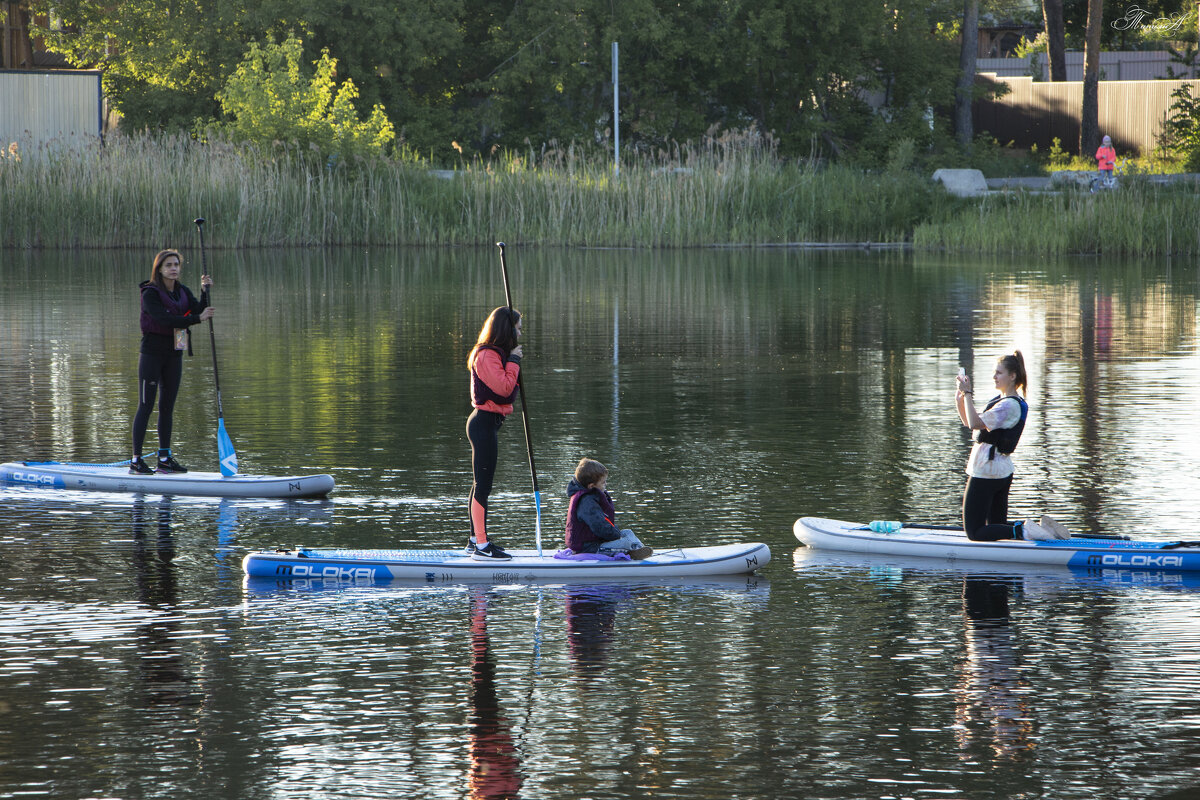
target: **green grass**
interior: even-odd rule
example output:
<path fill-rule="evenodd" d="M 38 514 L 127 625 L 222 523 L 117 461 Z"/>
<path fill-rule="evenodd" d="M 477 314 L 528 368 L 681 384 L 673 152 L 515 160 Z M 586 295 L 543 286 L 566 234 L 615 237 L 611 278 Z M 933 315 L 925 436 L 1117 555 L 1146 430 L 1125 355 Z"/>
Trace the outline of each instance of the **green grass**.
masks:
<path fill-rule="evenodd" d="M 200 143 L 186 137 L 114 137 L 103 147 L 49 149 L 0 162 L 0 246 L 10 248 L 109 248 L 170 246 L 189 239 L 195 216 L 207 217 L 206 238 L 213 247 L 279 247 L 353 245 L 482 245 L 496 241 L 577 246 L 685 247 L 724 244 L 912 242 L 915 246 L 981 252 L 1112 252 L 1144 255 L 1200 252 L 1200 204 L 1187 189 L 1155 186 L 1134 176 L 1116 193 L 1018 194 L 966 201 L 948 196 L 923 175 L 899 168 L 882 174 L 779 157 L 770 137 L 751 131 L 708 138 L 701 143 L 628 157 L 615 177 L 609 154 L 568 146 L 501 155 L 492 160 L 463 163 L 448 179 L 411 157 L 329 165 L 313 153 L 289 147 L 260 150 L 218 142 Z"/>

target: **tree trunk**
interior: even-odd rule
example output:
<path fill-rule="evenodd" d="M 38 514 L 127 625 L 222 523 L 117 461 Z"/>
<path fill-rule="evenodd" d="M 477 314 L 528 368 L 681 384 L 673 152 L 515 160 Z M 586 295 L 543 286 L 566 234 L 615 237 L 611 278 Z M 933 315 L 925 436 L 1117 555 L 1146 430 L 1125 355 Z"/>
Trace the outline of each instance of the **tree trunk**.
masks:
<path fill-rule="evenodd" d="M 0 25 L 0 69 L 33 69 L 33 54 L 31 38 L 29 33 L 30 11 L 24 4 L 16 2 L 0 2 L 0 15 L 4 20 Z"/>
<path fill-rule="evenodd" d="M 974 137 L 972 113 L 972 106 L 978 46 L 978 28 L 979 0 L 964 0 L 964 5 L 960 57 L 960 73 L 956 89 L 955 108 L 955 128 L 957 141 L 968 148 Z"/>
<path fill-rule="evenodd" d="M 1098 118 L 1098 93 L 1100 50 L 1100 40 L 1103 12 L 1103 0 L 1088 0 L 1088 8 L 1085 39 L 1085 47 L 1083 91 L 1079 146 L 1079 156 L 1085 157 L 1095 152 L 1099 144 L 1100 136 Z"/>
<path fill-rule="evenodd" d="M 1063 0 L 1043 0 L 1043 11 L 1047 41 L 1047 50 L 1049 62 L 1049 80 L 1054 81 L 1067 81 L 1065 57 L 1065 34 L 1063 4 Z"/>

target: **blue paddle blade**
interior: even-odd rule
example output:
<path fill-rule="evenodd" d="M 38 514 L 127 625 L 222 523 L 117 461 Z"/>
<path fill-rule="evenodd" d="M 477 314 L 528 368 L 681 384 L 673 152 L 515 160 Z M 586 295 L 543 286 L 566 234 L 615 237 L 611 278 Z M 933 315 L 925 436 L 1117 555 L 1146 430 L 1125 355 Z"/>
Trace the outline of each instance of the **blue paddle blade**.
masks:
<path fill-rule="evenodd" d="M 231 477 L 237 474 L 238 465 L 236 453 L 232 443 L 225 429 L 223 418 L 218 419 L 218 450 L 220 470 L 221 474 L 226 477 Z"/>

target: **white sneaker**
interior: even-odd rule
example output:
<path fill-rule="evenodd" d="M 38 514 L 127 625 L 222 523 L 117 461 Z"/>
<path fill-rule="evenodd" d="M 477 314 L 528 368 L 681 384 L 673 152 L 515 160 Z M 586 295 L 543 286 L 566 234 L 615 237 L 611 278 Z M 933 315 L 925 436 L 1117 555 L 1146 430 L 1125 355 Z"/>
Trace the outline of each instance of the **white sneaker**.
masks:
<path fill-rule="evenodd" d="M 1038 523 L 1031 520 L 1025 520 L 1023 523 L 1023 539 L 1030 541 L 1046 541 L 1057 540 L 1058 538 L 1053 532 L 1044 528 Z"/>
<path fill-rule="evenodd" d="M 475 550 L 471 555 L 472 559 L 480 561 L 496 561 L 511 560 L 512 556 L 503 550 L 495 543 L 489 542 L 482 545 L 477 546 Z"/>
<path fill-rule="evenodd" d="M 1065 540 L 1071 538 L 1071 533 L 1066 527 L 1048 515 L 1043 515 L 1040 519 L 1039 523 L 1041 527 L 1048 530 L 1055 535 L 1056 539 Z"/>

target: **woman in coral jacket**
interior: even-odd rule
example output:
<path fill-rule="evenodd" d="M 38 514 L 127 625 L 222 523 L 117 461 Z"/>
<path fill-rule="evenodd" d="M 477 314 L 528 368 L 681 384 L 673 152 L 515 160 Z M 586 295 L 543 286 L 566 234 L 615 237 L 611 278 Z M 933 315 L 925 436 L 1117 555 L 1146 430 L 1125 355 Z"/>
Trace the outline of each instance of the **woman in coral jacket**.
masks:
<path fill-rule="evenodd" d="M 471 400 L 474 409 L 467 420 L 466 431 L 472 450 L 473 483 L 469 499 L 471 534 L 467 548 L 477 560 L 507 560 L 512 557 L 488 539 L 486 520 L 489 496 L 491 492 L 498 458 L 498 434 L 505 417 L 513 412 L 513 402 L 517 395 L 522 347 L 517 343 L 521 333 L 521 314 L 511 307 L 500 307 L 493 310 L 484 324 L 468 359 Z"/>

